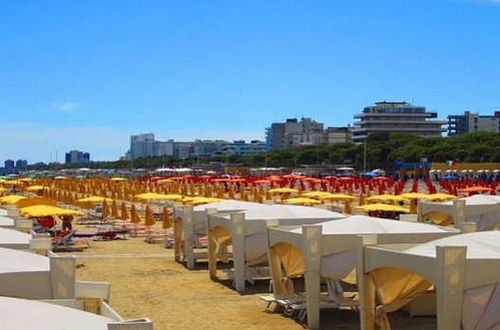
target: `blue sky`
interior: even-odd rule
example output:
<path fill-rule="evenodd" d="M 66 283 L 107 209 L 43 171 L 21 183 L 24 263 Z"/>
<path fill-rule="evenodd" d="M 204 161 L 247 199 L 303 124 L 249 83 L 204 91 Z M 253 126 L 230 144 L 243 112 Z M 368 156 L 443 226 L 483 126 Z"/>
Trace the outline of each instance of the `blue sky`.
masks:
<path fill-rule="evenodd" d="M 500 0 L 397 0 L 233 1 L 136 1 L 118 0 L 97 1 L 2 0 L 0 6 L 0 162 L 7 158 L 47 161 L 58 150 L 60 161 L 64 151 L 75 148 L 89 151 L 93 160 L 116 159 L 126 151 L 131 133 L 154 132 L 159 139 L 227 138 L 264 138 L 264 128 L 274 121 L 282 121 L 288 117 L 311 117 L 330 126 L 347 125 L 363 107 L 382 100 L 403 100 L 426 106 L 444 118 L 451 113 L 460 113 L 468 109 L 487 115 L 500 108 Z"/>

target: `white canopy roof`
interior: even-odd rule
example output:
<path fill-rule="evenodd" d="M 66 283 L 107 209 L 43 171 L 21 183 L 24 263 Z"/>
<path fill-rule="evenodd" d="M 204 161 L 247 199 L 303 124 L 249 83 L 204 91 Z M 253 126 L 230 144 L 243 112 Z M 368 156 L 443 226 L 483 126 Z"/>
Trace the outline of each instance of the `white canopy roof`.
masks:
<path fill-rule="evenodd" d="M 360 215 L 355 215 L 343 219 L 319 223 L 315 225 L 321 225 L 323 234 L 360 234 L 405 233 L 429 233 L 446 232 L 446 230 L 436 226 L 427 224 L 401 221 L 377 218 Z M 302 228 L 298 228 L 291 231 L 297 233 L 302 233 Z"/>
<path fill-rule="evenodd" d="M 113 320 L 102 316 L 70 308 L 43 302 L 14 298 L 0 297 L 0 309 L 2 312 L 2 329 L 7 330 L 17 330 L 21 329 L 40 330 L 62 330 L 66 329 L 77 330 L 108 330 L 107 324 L 114 321 Z"/>
<path fill-rule="evenodd" d="M 3 209 L 0 209 L 0 216 L 6 216 L 8 214 L 7 210 Z"/>
<path fill-rule="evenodd" d="M 245 220 L 268 220 L 275 219 L 279 220 L 286 219 L 322 219 L 329 220 L 345 218 L 345 215 L 340 213 L 318 208 L 293 205 L 267 205 L 256 203 L 243 211 L 245 211 Z M 229 215 L 225 216 L 229 218 Z"/>
<path fill-rule="evenodd" d="M 50 271 L 50 262 L 48 257 L 43 256 L 33 253 L 16 250 L 12 249 L 4 248 L 0 248 L 0 273 L 22 272 L 41 271 Z"/>
<path fill-rule="evenodd" d="M 477 194 L 472 196 L 458 199 L 459 200 L 465 200 L 467 206 L 468 205 L 493 205 L 499 203 L 500 203 L 500 196 L 486 195 Z M 444 202 L 440 204 L 450 205 L 454 204 L 452 200 Z"/>
<path fill-rule="evenodd" d="M 0 245 L 5 244 L 29 244 L 31 237 L 31 235 L 12 229 L 2 228 L 0 228 Z"/>
<path fill-rule="evenodd" d="M 11 218 L 10 218 L 0 215 L 0 227 L 3 226 L 13 226 L 14 224 L 14 220 Z"/>
<path fill-rule="evenodd" d="M 268 205 L 258 204 L 260 203 L 242 201 L 234 200 L 227 200 L 223 201 L 214 203 L 198 205 L 194 207 L 194 211 L 204 211 L 208 209 L 214 208 L 220 211 L 233 211 L 246 210 L 252 208 L 258 208 L 261 206 L 266 206 Z"/>
<path fill-rule="evenodd" d="M 402 252 L 407 254 L 436 257 L 436 246 L 467 246 L 467 259 L 500 259 L 500 231 L 484 231 L 482 232 L 478 232 L 456 235 L 424 243 Z"/>

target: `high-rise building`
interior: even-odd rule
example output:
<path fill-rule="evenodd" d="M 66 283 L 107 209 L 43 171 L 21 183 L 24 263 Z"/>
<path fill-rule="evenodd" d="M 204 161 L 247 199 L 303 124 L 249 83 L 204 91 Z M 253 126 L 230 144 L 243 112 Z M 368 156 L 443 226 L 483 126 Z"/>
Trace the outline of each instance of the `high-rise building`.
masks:
<path fill-rule="evenodd" d="M 315 121 L 309 118 L 302 118 L 300 122 L 295 118 L 288 119 L 283 123 L 273 123 L 270 128 L 266 128 L 266 145 L 268 149 L 278 150 L 297 147 L 305 145 L 319 145 L 323 143 L 323 124 Z"/>
<path fill-rule="evenodd" d="M 16 161 L 16 168 L 26 168 L 28 166 L 28 162 L 29 161 L 20 159 Z"/>
<path fill-rule="evenodd" d="M 77 163 L 86 164 L 90 163 L 90 155 L 88 152 L 84 152 L 76 150 L 68 151 L 65 155 L 65 162 L 66 164 Z"/>
<path fill-rule="evenodd" d="M 354 116 L 357 120 L 353 129 L 353 141 L 358 143 L 364 141 L 369 134 L 379 132 L 399 132 L 410 133 L 421 136 L 432 137 L 440 136 L 446 130 L 441 127 L 448 122 L 437 120 L 429 120 L 437 117 L 437 112 L 427 112 L 425 106 L 415 106 L 406 102 L 376 102 L 374 106 L 365 107 L 362 113 Z"/>
<path fill-rule="evenodd" d="M 500 111 L 495 111 L 494 115 L 486 116 L 473 113 L 469 111 L 465 111 L 463 115 L 448 115 L 448 136 L 453 136 L 468 133 L 481 131 L 490 132 L 500 132 Z"/>
<path fill-rule="evenodd" d="M 134 159 L 144 157 L 150 157 L 155 155 L 154 152 L 155 137 L 153 133 L 144 133 L 146 134 L 131 135 L 129 155 L 131 159 Z"/>
<path fill-rule="evenodd" d="M 15 163 L 14 160 L 8 159 L 9 160 L 5 160 L 4 165 L 6 169 L 13 169 L 15 167 Z"/>

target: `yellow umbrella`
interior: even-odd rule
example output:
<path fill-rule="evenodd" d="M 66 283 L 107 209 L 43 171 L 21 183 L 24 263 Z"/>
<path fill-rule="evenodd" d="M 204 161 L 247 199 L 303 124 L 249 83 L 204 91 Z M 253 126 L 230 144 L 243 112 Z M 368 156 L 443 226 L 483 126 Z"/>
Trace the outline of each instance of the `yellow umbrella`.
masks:
<path fill-rule="evenodd" d="M 20 209 L 20 214 L 25 217 L 31 218 L 32 217 L 57 216 L 82 216 L 83 213 L 73 210 L 67 209 L 46 205 L 35 205 L 27 207 Z"/>
<path fill-rule="evenodd" d="M 382 202 L 406 202 L 409 200 L 406 198 L 402 197 L 399 195 L 377 195 L 370 197 L 366 198 L 366 201 L 371 202 L 377 201 Z"/>
<path fill-rule="evenodd" d="M 177 200 L 182 199 L 182 195 L 176 194 L 168 194 L 148 193 L 143 193 L 141 194 L 135 195 L 134 197 L 140 200 L 145 200 L 143 201 L 152 200 Z"/>
<path fill-rule="evenodd" d="M 321 191 L 312 191 L 310 192 L 304 193 L 299 196 L 301 197 L 312 198 L 316 198 L 318 199 L 324 196 L 328 196 L 331 195 L 330 193 Z"/>
<path fill-rule="evenodd" d="M 457 199 L 458 197 L 454 195 L 452 195 L 441 193 L 437 193 L 435 194 L 431 194 L 427 195 L 426 199 L 433 200 L 448 200 Z"/>
<path fill-rule="evenodd" d="M 409 209 L 394 205 L 384 204 L 379 203 L 377 204 L 370 204 L 356 207 L 356 209 L 360 210 L 369 211 L 389 211 L 396 212 L 409 213 L 410 211 Z"/>
<path fill-rule="evenodd" d="M 356 200 L 356 197 L 350 195 L 344 194 L 333 194 L 329 193 L 319 197 L 321 200 L 340 201 L 352 201 Z"/>
<path fill-rule="evenodd" d="M 162 217 L 162 227 L 163 229 L 167 229 L 171 227 L 172 227 L 172 220 L 171 222 L 170 214 L 167 208 L 165 207 L 163 208 Z"/>
<path fill-rule="evenodd" d="M 321 202 L 317 200 L 309 198 L 300 197 L 298 198 L 292 198 L 285 200 L 285 203 L 289 204 L 300 205 L 312 205 L 321 204 Z"/>
<path fill-rule="evenodd" d="M 7 195 L 9 196 L 0 197 L 0 203 L 3 204 L 16 204 L 18 201 L 26 198 L 25 196 L 15 195 Z"/>
<path fill-rule="evenodd" d="M 404 193 L 400 195 L 398 196 L 400 196 L 407 199 L 420 199 L 424 198 L 429 199 L 427 198 L 431 195 L 423 193 L 418 193 L 412 192 L 410 193 Z"/>
<path fill-rule="evenodd" d="M 162 179 L 155 182 L 158 184 L 170 183 L 174 183 L 174 181 L 170 179 Z"/>
<path fill-rule="evenodd" d="M 147 226 L 151 226 L 155 224 L 156 222 L 154 218 L 153 212 L 152 211 L 148 204 L 145 210 L 145 225 Z"/>
<path fill-rule="evenodd" d="M 38 205 L 46 205 L 58 207 L 57 202 L 53 200 L 48 198 L 36 197 L 32 197 L 30 198 L 24 198 L 20 200 L 16 203 L 16 207 L 19 209 L 31 206 Z"/>
<path fill-rule="evenodd" d="M 114 201 L 112 200 L 114 199 L 98 196 L 90 196 L 92 197 L 83 198 L 76 200 L 76 202 L 81 203 L 103 203 L 103 201 L 110 202 Z"/>
<path fill-rule="evenodd" d="M 127 208 L 125 202 L 122 202 L 121 205 L 121 210 L 120 219 L 123 220 L 128 220 L 129 218 L 129 216 Z"/>
<path fill-rule="evenodd" d="M 290 188 L 284 187 L 282 188 L 276 188 L 268 190 L 268 192 L 272 194 L 290 193 L 298 193 L 298 191 L 299 190 Z"/>
<path fill-rule="evenodd" d="M 42 190 L 49 189 L 49 187 L 47 187 L 39 185 L 32 185 L 34 186 L 30 186 L 26 188 L 25 187 L 25 191 L 32 192 L 40 191 Z"/>
<path fill-rule="evenodd" d="M 112 177 L 114 178 L 109 179 L 114 182 L 127 181 L 127 180 L 126 178 L 116 177 Z"/>

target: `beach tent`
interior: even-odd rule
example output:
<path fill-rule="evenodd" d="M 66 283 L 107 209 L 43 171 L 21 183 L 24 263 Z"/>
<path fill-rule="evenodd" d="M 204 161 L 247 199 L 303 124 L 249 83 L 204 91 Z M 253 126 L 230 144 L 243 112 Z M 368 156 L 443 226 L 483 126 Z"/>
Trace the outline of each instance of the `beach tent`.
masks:
<path fill-rule="evenodd" d="M 0 297 L 0 309 L 2 312 L 2 330 L 17 330 L 21 329 L 40 330 L 62 330 L 66 329 L 77 330 L 106 330 L 110 329 L 119 330 L 153 330 L 153 325 L 151 321 L 147 319 L 139 319 L 127 321 L 123 320 L 117 312 L 104 302 L 99 306 L 100 315 L 84 311 L 84 303 L 80 300 L 54 300 L 38 301 L 7 297 Z"/>
<path fill-rule="evenodd" d="M 42 250 L 47 251 L 51 248 L 52 244 L 51 239 L 42 237 L 38 238 L 33 238 L 31 234 L 26 233 L 12 229 L 0 227 L 0 247 L 6 248 L 17 249 L 21 249 Z"/>
<path fill-rule="evenodd" d="M 105 300 L 109 300 L 109 286 L 107 283 L 91 282 L 84 282 L 76 281 L 75 276 L 75 269 L 76 259 L 71 256 L 56 256 L 52 254 L 48 257 L 29 252 L 5 248 L 0 248 L 0 295 L 34 299 L 73 299 L 76 297 L 100 298 Z"/>
<path fill-rule="evenodd" d="M 472 196 L 439 203 L 422 201 L 419 204 L 419 216 L 421 222 L 431 221 L 436 224 L 441 225 L 449 225 L 454 224 L 455 227 L 460 228 L 464 223 L 471 222 L 475 224 L 478 231 L 495 229 L 500 227 L 500 196 L 484 195 L 474 195 Z"/>
<path fill-rule="evenodd" d="M 11 228 L 15 227 L 15 223 L 14 219 L 11 218 L 6 216 L 6 212 L 5 215 L 0 214 L 0 227 L 7 228 Z"/>
<path fill-rule="evenodd" d="M 439 239 L 416 245 L 402 245 L 396 244 L 380 245 L 374 237 L 366 236 L 362 238 L 362 246 L 359 251 L 360 258 L 358 280 L 360 286 L 361 322 L 361 329 L 373 329 L 375 321 L 384 329 L 391 327 L 386 314 L 402 307 L 434 286 L 436 293 L 437 330 L 452 329 L 476 330 L 489 329 L 498 329 L 500 322 L 500 231 L 488 231 L 462 234 Z M 380 305 L 375 307 L 375 292 Z"/>
<path fill-rule="evenodd" d="M 358 235 L 369 234 L 376 235 L 381 242 L 423 242 L 445 236 L 457 234 L 460 232 L 453 228 L 445 228 L 432 225 L 377 218 L 359 215 L 355 215 L 343 219 L 325 222 L 293 228 L 269 228 L 269 257 L 275 297 L 290 296 L 294 294 L 292 287 L 288 286 L 283 281 L 284 274 L 287 279 L 304 275 L 306 296 L 304 300 L 307 311 L 308 324 L 310 328 L 319 328 L 319 306 L 334 307 L 356 304 L 344 298 L 339 281 L 347 277 L 356 267 L 357 260 L 356 253 Z M 321 278 L 326 279 L 328 290 L 328 294 L 324 299 L 320 298 L 320 284 Z"/>
<path fill-rule="evenodd" d="M 234 200 L 226 200 L 221 202 L 193 206 L 191 205 L 175 206 L 173 212 L 174 230 L 175 244 L 174 242 L 176 262 L 185 261 L 188 269 L 193 269 L 197 258 L 207 258 L 206 252 L 201 252 L 195 253 L 195 248 L 200 248 L 199 239 L 207 236 L 207 209 L 211 214 L 220 213 L 227 213 L 241 211 L 252 208 L 266 209 L 268 206 L 258 203 Z"/>
<path fill-rule="evenodd" d="M 309 224 L 344 218 L 343 214 L 319 208 L 293 205 L 262 205 L 258 208 L 251 208 L 244 211 L 221 215 L 208 215 L 208 222 L 209 235 L 208 240 L 209 266 L 209 274 L 212 279 L 217 278 L 217 261 L 218 255 L 222 260 L 227 259 L 227 254 L 223 252 L 231 245 L 233 258 L 235 287 L 238 292 L 245 292 L 245 280 L 253 281 L 252 271 L 256 270 L 258 266 L 267 266 L 267 226 Z"/>

